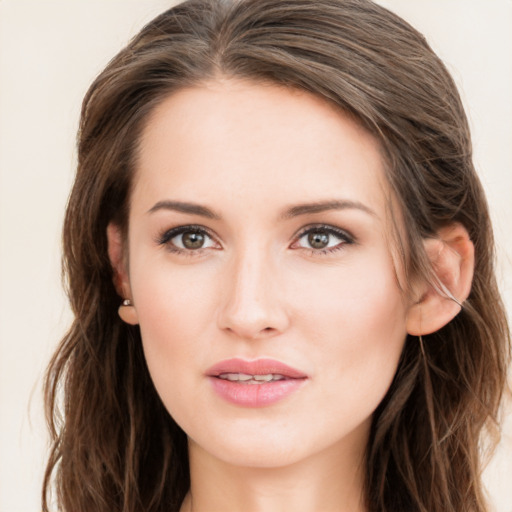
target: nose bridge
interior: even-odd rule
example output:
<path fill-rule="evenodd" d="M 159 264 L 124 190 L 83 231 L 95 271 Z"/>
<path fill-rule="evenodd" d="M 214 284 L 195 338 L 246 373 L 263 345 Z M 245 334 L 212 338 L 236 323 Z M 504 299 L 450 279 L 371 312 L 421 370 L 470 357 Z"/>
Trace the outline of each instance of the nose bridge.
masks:
<path fill-rule="evenodd" d="M 231 331 L 244 338 L 252 338 L 264 336 L 284 330 L 287 324 L 287 318 L 279 285 L 279 280 L 277 264 L 270 250 L 253 241 L 239 248 L 234 254 L 226 270 L 226 280 L 222 292 L 224 297 L 222 310 L 220 314 L 220 326 Z"/>

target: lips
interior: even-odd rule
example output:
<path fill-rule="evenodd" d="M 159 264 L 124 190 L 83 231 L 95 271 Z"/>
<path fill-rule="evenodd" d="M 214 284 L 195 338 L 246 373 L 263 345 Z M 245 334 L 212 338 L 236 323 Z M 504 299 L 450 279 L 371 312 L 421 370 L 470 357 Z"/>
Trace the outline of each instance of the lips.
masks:
<path fill-rule="evenodd" d="M 252 361 L 248 361 L 236 358 L 219 362 L 206 372 L 208 376 L 217 377 L 223 374 L 237 373 L 249 375 L 281 375 L 285 378 L 290 379 L 302 379 L 307 378 L 307 375 L 279 361 L 271 359 L 259 359 Z"/>
<path fill-rule="evenodd" d="M 261 407 L 270 405 L 285 398 L 302 387 L 307 379 L 306 374 L 279 361 L 271 359 L 259 359 L 251 361 L 236 358 L 219 362 L 209 369 L 206 374 L 210 381 L 215 392 L 222 398 L 232 404 L 245 407 Z"/>

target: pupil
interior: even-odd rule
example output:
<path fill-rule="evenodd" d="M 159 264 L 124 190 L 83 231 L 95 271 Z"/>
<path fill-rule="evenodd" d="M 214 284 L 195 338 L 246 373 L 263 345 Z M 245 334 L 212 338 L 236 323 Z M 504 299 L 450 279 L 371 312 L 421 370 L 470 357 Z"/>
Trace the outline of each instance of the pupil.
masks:
<path fill-rule="evenodd" d="M 325 248 L 328 245 L 329 241 L 329 235 L 323 232 L 313 232 L 308 235 L 308 241 L 310 245 L 314 248 L 319 249 Z"/>
<path fill-rule="evenodd" d="M 187 232 L 182 235 L 182 240 L 183 244 L 186 248 L 193 249 L 201 248 L 204 243 L 204 235 L 196 232 Z"/>

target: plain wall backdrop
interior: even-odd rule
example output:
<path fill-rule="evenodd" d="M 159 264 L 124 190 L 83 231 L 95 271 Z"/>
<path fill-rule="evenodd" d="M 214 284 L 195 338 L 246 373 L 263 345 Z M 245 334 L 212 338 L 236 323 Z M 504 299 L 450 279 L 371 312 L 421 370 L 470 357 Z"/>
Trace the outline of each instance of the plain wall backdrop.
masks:
<path fill-rule="evenodd" d="M 0 0 L 0 512 L 35 512 L 40 510 L 40 489 L 47 448 L 47 439 L 43 414 L 41 383 L 45 367 L 59 339 L 70 322 L 70 316 L 60 282 L 60 232 L 66 200 L 72 180 L 76 157 L 74 143 L 81 100 L 89 84 L 108 61 L 147 21 L 176 2 L 164 0 Z M 433 47 L 445 61 L 459 86 L 472 124 L 476 164 L 488 196 L 497 238 L 501 287 L 510 313 L 512 303 L 512 0 L 379 0 L 423 32 Z M 485 475 L 496 512 L 512 512 L 512 420 L 508 413 L 503 439 Z"/>

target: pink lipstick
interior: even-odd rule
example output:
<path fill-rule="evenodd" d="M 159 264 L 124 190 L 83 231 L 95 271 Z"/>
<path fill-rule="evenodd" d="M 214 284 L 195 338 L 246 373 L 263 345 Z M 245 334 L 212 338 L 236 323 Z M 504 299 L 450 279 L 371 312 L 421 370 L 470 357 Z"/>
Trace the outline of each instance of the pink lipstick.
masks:
<path fill-rule="evenodd" d="M 235 358 L 217 363 L 206 372 L 215 392 L 224 399 L 233 404 L 246 407 L 261 407 L 270 405 L 288 396 L 298 390 L 307 379 L 307 375 L 281 362 L 271 359 L 259 359 L 252 361 Z"/>

